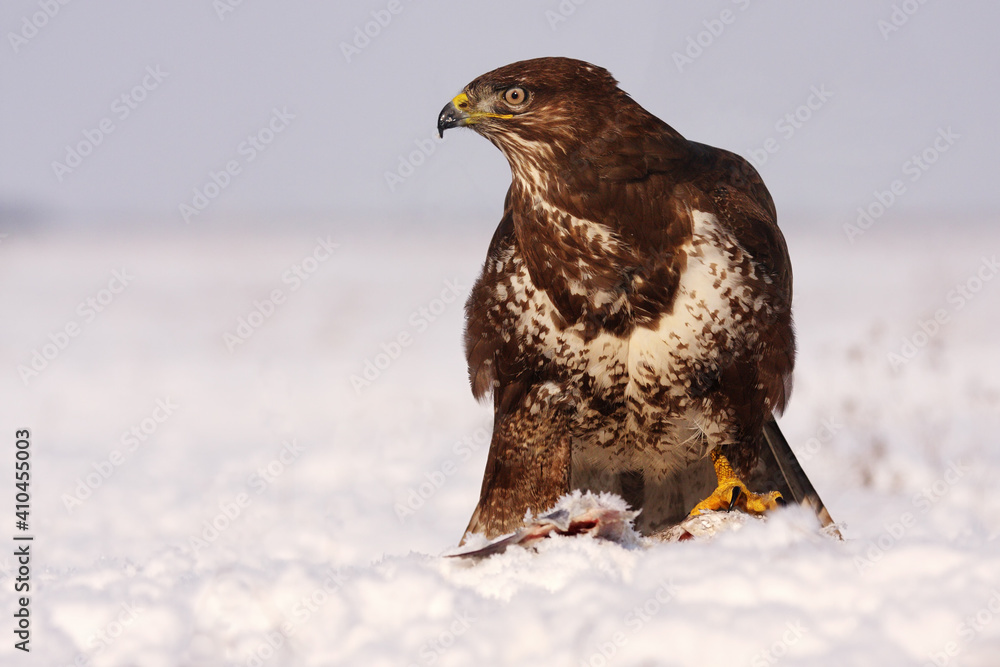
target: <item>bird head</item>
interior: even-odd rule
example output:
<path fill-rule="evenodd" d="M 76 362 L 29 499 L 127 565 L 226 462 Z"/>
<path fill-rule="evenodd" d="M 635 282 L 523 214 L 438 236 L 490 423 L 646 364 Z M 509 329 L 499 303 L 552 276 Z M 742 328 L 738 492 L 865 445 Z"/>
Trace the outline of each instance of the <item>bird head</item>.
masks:
<path fill-rule="evenodd" d="M 623 103 L 631 101 L 607 70 L 579 60 L 551 57 L 515 62 L 482 75 L 471 82 L 443 108 L 438 118 L 437 127 L 441 137 L 447 128 L 466 126 L 487 138 L 501 149 L 513 166 L 530 156 L 536 159 L 545 154 L 569 155 L 589 140 L 595 137 L 617 117 Z"/>

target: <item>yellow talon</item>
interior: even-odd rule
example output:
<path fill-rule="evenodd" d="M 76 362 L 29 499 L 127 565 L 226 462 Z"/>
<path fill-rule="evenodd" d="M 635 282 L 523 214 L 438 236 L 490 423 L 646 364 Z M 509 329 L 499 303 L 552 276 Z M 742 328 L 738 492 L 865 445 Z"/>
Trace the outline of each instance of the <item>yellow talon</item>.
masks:
<path fill-rule="evenodd" d="M 726 457 L 713 448 L 711 454 L 718 481 L 718 486 L 713 493 L 694 507 L 688 516 L 696 516 L 705 511 L 729 511 L 733 509 L 740 509 L 747 513 L 760 515 L 779 506 L 783 498 L 779 492 L 774 491 L 763 494 L 758 494 L 751 492 L 735 473 Z"/>

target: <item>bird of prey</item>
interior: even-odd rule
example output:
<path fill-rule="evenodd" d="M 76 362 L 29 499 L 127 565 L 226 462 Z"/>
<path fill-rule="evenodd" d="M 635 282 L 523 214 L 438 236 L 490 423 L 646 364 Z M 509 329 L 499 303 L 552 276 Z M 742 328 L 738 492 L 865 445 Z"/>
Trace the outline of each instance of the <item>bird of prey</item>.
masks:
<path fill-rule="evenodd" d="M 647 535 L 702 511 L 738 509 L 759 515 L 786 501 L 810 504 L 827 524 L 830 519 L 773 420 L 788 401 L 795 351 L 791 312 L 792 273 L 785 241 L 777 225 L 774 203 L 754 167 L 732 152 L 690 141 L 635 102 L 604 68 L 568 58 L 542 58 L 510 64 L 476 78 L 439 113 L 438 131 L 466 125 L 495 144 L 511 164 L 512 182 L 483 269 L 466 304 L 465 346 L 473 394 L 480 400 L 492 396 L 495 423 L 479 502 L 466 531 L 492 538 L 518 529 L 528 512 L 539 514 L 573 489 L 615 492 L 641 513 L 636 526 Z"/>

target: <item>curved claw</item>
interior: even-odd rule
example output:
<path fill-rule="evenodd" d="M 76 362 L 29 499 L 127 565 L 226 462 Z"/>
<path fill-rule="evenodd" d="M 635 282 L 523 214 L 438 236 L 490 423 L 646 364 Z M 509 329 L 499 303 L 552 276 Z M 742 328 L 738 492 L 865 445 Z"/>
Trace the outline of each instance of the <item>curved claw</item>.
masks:
<path fill-rule="evenodd" d="M 760 515 L 786 503 L 780 493 L 776 491 L 759 494 L 750 491 L 734 472 L 725 456 L 713 450 L 712 456 L 718 479 L 718 486 L 713 493 L 696 505 L 688 515 L 696 516 L 705 511 L 730 511 L 737 509 L 750 514 Z"/>
<path fill-rule="evenodd" d="M 732 511 L 736 506 L 738 501 L 742 494 L 742 489 L 738 486 L 734 486 L 732 489 L 730 502 L 727 511 Z"/>

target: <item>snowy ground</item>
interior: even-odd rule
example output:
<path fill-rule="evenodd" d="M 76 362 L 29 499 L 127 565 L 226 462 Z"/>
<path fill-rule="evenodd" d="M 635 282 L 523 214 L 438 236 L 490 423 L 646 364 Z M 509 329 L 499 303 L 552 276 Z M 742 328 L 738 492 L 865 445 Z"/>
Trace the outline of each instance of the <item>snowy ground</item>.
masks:
<path fill-rule="evenodd" d="M 31 429 L 33 457 L 31 656 L 12 649 L 14 547 L 2 549 L 5 627 L 2 664 L 63 665 L 592 665 L 1000 665 L 1000 448 L 999 279 L 992 279 L 1000 235 L 993 222 L 975 232 L 883 222 L 850 244 L 835 222 L 790 229 L 800 347 L 795 393 L 781 425 L 836 519 L 846 525 L 847 543 L 818 539 L 808 518 L 792 510 L 709 543 L 664 544 L 642 551 L 586 539 L 552 539 L 536 554 L 517 549 L 477 564 L 440 557 L 453 549 L 476 502 L 490 426 L 488 411 L 470 398 L 461 351 L 462 304 L 493 230 L 485 220 L 462 231 L 412 229 L 389 235 L 364 235 L 364 225 L 265 232 L 166 235 L 8 231 L 0 246 L 0 310 L 6 314 L 0 346 L 4 470 L 13 465 L 13 430 Z M 0 504 L 13 530 L 13 487 Z"/>

